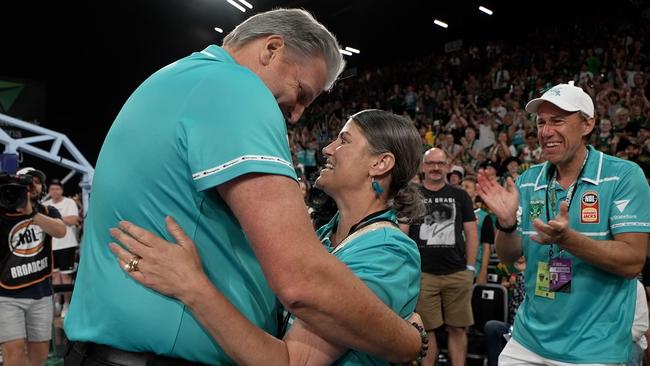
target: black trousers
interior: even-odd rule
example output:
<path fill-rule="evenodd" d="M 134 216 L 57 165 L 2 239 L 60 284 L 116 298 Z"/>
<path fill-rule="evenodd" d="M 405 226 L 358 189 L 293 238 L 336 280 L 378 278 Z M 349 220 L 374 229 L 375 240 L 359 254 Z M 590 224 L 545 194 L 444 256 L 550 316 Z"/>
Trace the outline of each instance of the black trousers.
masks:
<path fill-rule="evenodd" d="M 87 342 L 71 342 L 65 355 L 64 360 L 64 366 L 166 366 L 205 366 L 203 364 L 166 356 L 157 355 L 153 353 L 141 352 L 133 352 L 125 351 L 108 346 Z"/>

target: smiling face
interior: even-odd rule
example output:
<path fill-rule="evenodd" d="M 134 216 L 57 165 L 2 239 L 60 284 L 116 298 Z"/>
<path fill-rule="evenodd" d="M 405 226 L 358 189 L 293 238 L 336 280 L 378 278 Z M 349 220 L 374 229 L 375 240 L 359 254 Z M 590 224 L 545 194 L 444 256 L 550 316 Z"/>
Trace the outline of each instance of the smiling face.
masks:
<path fill-rule="evenodd" d="M 309 63 L 305 64 L 289 61 L 285 61 L 277 67 L 271 80 L 270 89 L 275 97 L 287 121 L 293 123 L 297 122 L 305 110 L 315 99 L 320 94 L 323 89 L 325 82 L 326 69 L 324 61 L 320 58 L 314 58 Z"/>
<path fill-rule="evenodd" d="M 369 142 L 353 119 L 350 119 L 341 130 L 337 138 L 323 149 L 323 154 L 326 158 L 326 162 L 315 184 L 333 198 L 345 191 L 353 191 L 361 189 L 369 189 L 371 185 L 369 170 L 373 162 L 373 156 Z"/>
<path fill-rule="evenodd" d="M 259 41 L 261 51 L 255 55 L 259 61 L 255 70 L 256 74 L 262 79 L 274 96 L 287 121 L 293 123 L 297 122 L 304 111 L 324 89 L 327 75 L 327 69 L 325 61 L 322 57 L 309 57 L 301 56 L 287 48 L 282 37 L 277 35 L 273 35 Z"/>
<path fill-rule="evenodd" d="M 587 135 L 594 127 L 594 118 L 585 119 L 579 112 L 567 112 L 548 102 L 544 102 L 538 109 L 537 122 L 538 136 L 544 155 L 552 164 L 562 166 L 570 162 L 578 155 L 578 151 L 584 147 L 583 137 Z"/>

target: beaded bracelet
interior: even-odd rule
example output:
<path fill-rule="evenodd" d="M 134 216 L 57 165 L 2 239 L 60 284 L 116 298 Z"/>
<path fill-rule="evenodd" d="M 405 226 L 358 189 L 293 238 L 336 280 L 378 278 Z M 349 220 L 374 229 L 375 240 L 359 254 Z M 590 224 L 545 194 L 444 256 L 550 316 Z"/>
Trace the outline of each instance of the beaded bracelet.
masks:
<path fill-rule="evenodd" d="M 421 366 L 423 358 L 427 355 L 429 338 L 428 340 L 428 334 L 424 328 L 424 327 L 415 322 L 410 323 L 419 331 L 421 339 L 421 345 L 422 343 L 421 349 L 416 359 L 410 361 L 405 365 L 412 366 Z"/>
<path fill-rule="evenodd" d="M 428 344 L 429 340 L 428 338 L 428 334 L 424 328 L 415 322 L 409 323 L 416 328 L 420 334 L 421 340 L 421 349 L 416 358 L 415 359 L 402 364 L 400 365 L 409 366 L 421 366 L 423 359 L 426 355 L 428 350 Z M 388 364 L 392 366 L 396 366 L 398 364 L 392 363 Z"/>

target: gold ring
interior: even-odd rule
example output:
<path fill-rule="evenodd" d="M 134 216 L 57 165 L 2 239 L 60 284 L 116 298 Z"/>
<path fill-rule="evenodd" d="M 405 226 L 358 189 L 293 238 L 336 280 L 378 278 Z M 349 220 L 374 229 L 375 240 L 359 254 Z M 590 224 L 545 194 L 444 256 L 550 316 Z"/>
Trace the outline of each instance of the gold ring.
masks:
<path fill-rule="evenodd" d="M 134 272 L 139 270 L 138 265 L 141 258 L 138 256 L 133 256 L 130 260 L 124 267 L 126 271 L 130 272 Z"/>

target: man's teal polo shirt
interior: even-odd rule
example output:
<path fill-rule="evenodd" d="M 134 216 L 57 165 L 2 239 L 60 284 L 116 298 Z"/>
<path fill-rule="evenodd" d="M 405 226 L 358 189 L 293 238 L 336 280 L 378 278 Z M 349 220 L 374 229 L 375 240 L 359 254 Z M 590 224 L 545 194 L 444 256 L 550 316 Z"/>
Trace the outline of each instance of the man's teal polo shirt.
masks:
<path fill-rule="evenodd" d="M 160 69 L 138 87 L 125 104 L 108 133 L 99 156 L 85 229 L 80 266 L 71 307 L 65 322 L 66 333 L 71 340 L 90 341 L 132 351 L 147 351 L 210 364 L 231 363 L 219 347 L 182 303 L 139 285 L 122 271 L 109 249 L 109 228 L 117 226 L 120 220 L 129 220 L 171 241 L 164 224 L 165 215 L 172 215 L 197 245 L 205 271 L 216 286 L 251 322 L 274 335 L 277 331 L 277 301 L 270 289 L 251 248 L 237 220 L 218 194 L 214 187 L 248 173 L 280 174 L 296 180 L 288 143 L 285 121 L 274 97 L 259 77 L 237 63 L 221 47 L 212 46 Z"/>
<path fill-rule="evenodd" d="M 543 357 L 568 363 L 626 363 L 632 345 L 631 328 L 635 310 L 636 292 L 635 281 L 627 279 L 600 269 L 565 251 L 558 254 L 559 248 L 555 246 L 554 257 L 571 259 L 573 276 L 570 293 L 555 293 L 555 300 L 535 295 L 535 284 L 539 261 L 549 263 L 549 246 L 536 243 L 529 238 L 536 233 L 532 223 L 536 217 L 547 223 L 547 190 L 550 179 L 549 162 L 531 167 L 516 181 L 520 194 L 519 233 L 522 237 L 523 249 L 527 264 L 525 273 L 526 283 L 526 298 L 518 309 L 514 325 L 513 337 L 525 347 Z M 569 210 L 569 224 L 572 229 L 595 240 L 613 240 L 614 235 L 627 232 L 650 232 L 650 211 L 646 207 L 650 202 L 650 189 L 643 173 L 637 164 L 604 154 L 589 146 L 589 155 L 575 189 Z M 566 198 L 567 192 L 557 183 L 556 190 L 558 203 L 556 212 L 548 212 L 552 220 L 559 209 L 559 203 Z"/>

